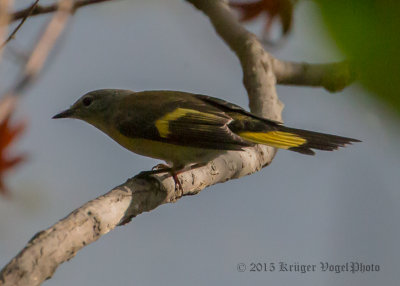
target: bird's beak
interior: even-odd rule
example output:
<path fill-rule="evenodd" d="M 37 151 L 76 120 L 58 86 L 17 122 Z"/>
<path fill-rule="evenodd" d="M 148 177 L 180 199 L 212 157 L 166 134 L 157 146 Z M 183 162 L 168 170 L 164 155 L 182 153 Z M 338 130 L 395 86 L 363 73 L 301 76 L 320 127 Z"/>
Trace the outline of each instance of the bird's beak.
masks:
<path fill-rule="evenodd" d="M 72 109 L 68 109 L 52 117 L 52 119 L 67 118 L 71 118 L 73 116 L 74 112 L 74 110 Z"/>

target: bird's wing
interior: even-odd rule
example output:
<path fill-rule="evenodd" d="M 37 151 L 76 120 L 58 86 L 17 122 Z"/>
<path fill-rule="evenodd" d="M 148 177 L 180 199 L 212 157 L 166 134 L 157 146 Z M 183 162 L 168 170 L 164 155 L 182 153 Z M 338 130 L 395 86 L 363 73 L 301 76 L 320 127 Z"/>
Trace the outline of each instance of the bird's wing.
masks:
<path fill-rule="evenodd" d="M 283 123 L 281 122 L 269 119 L 259 116 L 256 115 L 247 111 L 241 107 L 237 105 L 218 98 L 213 97 L 199 94 L 194 94 L 195 97 L 209 104 L 214 106 L 222 111 L 224 111 L 228 114 L 234 118 L 235 114 L 248 116 L 249 117 L 260 120 L 268 124 L 275 125 L 280 125 Z"/>
<path fill-rule="evenodd" d="M 361 142 L 356 139 L 321 133 L 286 127 L 280 124 L 281 123 L 260 117 L 246 111 L 240 107 L 231 103 L 216 98 L 200 95 L 195 95 L 200 99 L 204 101 L 209 102 L 225 112 L 234 119 L 228 126 L 230 130 L 244 139 L 251 142 L 289 150 L 310 155 L 315 155 L 313 149 L 329 151 L 335 150 L 353 142 Z"/>
<path fill-rule="evenodd" d="M 246 141 L 231 131 L 227 126 L 233 119 L 223 111 L 205 102 L 189 96 L 187 97 L 179 97 L 179 100 L 174 102 L 173 97 L 161 108 L 157 105 L 147 104 L 142 114 L 139 109 L 129 115 L 125 114 L 120 116 L 116 120 L 118 131 L 125 136 L 133 138 L 143 138 L 151 140 L 164 142 L 170 144 L 220 150 L 242 150 L 243 147 L 255 145 Z M 164 110 L 161 113 L 160 109 Z"/>

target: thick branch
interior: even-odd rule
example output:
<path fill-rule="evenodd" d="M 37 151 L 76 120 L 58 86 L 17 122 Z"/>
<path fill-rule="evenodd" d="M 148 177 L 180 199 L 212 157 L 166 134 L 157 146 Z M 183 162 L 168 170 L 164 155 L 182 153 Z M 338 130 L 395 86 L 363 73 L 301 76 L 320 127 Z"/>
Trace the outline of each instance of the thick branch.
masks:
<path fill-rule="evenodd" d="M 27 245 L 0 273 L 0 281 L 7 285 L 37 285 L 51 276 L 59 265 L 74 256 L 78 250 L 97 239 L 120 224 L 128 222 L 131 218 L 143 212 L 151 210 L 164 203 L 174 202 L 182 196 L 196 194 L 208 186 L 250 174 L 259 170 L 271 162 L 276 152 L 274 148 L 263 146 L 258 146 L 242 152 L 229 152 L 211 162 L 205 167 L 181 174 L 180 178 L 184 191 L 177 193 L 172 179 L 168 175 L 143 178 L 137 176 L 103 196 L 88 203 L 73 212 L 63 220 L 46 230 L 37 234 Z M 254 35 L 248 32 L 239 24 L 231 13 L 225 1 L 219 0 L 212 1 L 194 0 L 187 0 L 209 17 L 217 32 L 221 37 L 239 57 L 243 70 L 243 80 L 249 96 L 251 110 L 265 117 L 280 120 L 283 106 L 278 99 L 275 87 L 275 79 L 272 68 L 271 57 L 265 51 Z"/>
<path fill-rule="evenodd" d="M 271 60 L 274 59 L 264 49 L 261 43 L 257 40 L 256 36 L 247 31 L 244 27 L 239 24 L 235 17 L 233 17 L 226 1 L 209 1 L 187 0 L 207 15 L 219 35 L 235 53 L 239 58 L 243 71 L 243 81 L 249 97 L 251 111 L 255 113 L 271 119 L 281 121 L 281 112 L 284 106 L 279 100 L 276 93 L 275 85 L 276 81 L 273 72 Z"/>
<path fill-rule="evenodd" d="M 335 92 L 340 91 L 350 84 L 355 80 L 355 72 L 351 69 L 351 65 L 347 62 L 320 64 L 315 64 L 291 62 L 281 61 L 273 58 L 273 70 L 278 84 L 323 87 L 331 92 Z"/>
<path fill-rule="evenodd" d="M 174 191 L 174 182 L 168 175 L 144 178 L 136 177 L 96 199 L 87 203 L 56 224 L 44 231 L 38 233 L 31 239 L 23 250 L 0 272 L 0 285 L 28 285 L 32 286 L 39 285 L 45 280 L 50 278 L 60 264 L 74 257 L 80 249 L 93 242 L 119 225 L 128 222 L 134 216 L 146 211 L 150 211 L 160 205 L 175 201 L 183 195 L 194 195 L 206 187 L 216 183 L 243 176 L 254 172 L 262 168 L 262 164 L 266 162 L 268 154 L 264 153 L 266 148 L 256 150 L 249 150 L 242 153 L 238 152 L 222 156 L 207 166 L 196 171 L 184 173 L 181 177 L 184 193 L 178 193 Z"/>

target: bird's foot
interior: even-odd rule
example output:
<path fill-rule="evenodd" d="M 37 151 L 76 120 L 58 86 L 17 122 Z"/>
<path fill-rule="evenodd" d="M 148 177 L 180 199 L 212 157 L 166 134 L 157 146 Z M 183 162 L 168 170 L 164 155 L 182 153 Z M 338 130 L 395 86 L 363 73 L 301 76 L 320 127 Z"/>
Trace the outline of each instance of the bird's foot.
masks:
<path fill-rule="evenodd" d="M 160 163 L 152 168 L 152 170 L 148 171 L 143 171 L 136 176 L 141 177 L 146 177 L 152 175 L 163 173 L 169 173 L 173 179 L 175 184 L 175 191 L 177 191 L 181 190 L 183 194 L 183 188 L 181 182 L 179 181 L 178 174 L 179 174 L 184 171 L 182 170 L 177 171 L 165 164 Z"/>
<path fill-rule="evenodd" d="M 180 189 L 183 193 L 183 188 L 181 182 L 179 181 L 178 174 L 184 171 L 182 170 L 177 171 L 165 164 L 160 163 L 152 168 L 152 171 L 168 172 L 170 174 L 174 181 L 175 185 L 175 191 L 179 191 Z"/>
<path fill-rule="evenodd" d="M 164 173 L 170 173 L 172 169 L 172 168 L 167 165 L 163 164 L 158 164 L 151 169 L 153 170 L 147 171 L 143 171 L 138 174 L 138 176 L 143 177 L 144 177 L 157 174 Z"/>
<path fill-rule="evenodd" d="M 159 163 L 161 164 L 158 164 L 152 168 L 152 171 L 156 171 L 161 170 L 166 172 L 170 172 L 171 169 L 173 169 L 169 166 L 165 164 Z"/>

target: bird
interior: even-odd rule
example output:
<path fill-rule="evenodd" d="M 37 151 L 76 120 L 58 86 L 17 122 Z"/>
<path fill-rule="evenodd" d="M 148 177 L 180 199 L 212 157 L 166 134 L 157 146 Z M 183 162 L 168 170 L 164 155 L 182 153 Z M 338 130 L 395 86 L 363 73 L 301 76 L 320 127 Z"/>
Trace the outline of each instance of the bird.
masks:
<path fill-rule="evenodd" d="M 177 177 L 179 173 L 205 165 L 212 160 L 228 151 L 242 151 L 246 148 L 261 144 L 277 148 L 284 149 L 308 155 L 315 155 L 314 150 L 332 151 L 351 143 L 361 141 L 356 139 L 311 131 L 287 127 L 281 123 L 254 114 L 237 105 L 215 97 L 179 91 L 161 90 L 154 90 L 137 92 L 121 89 L 99 89 L 85 94 L 80 98 L 69 108 L 53 117 L 54 119 L 63 118 L 73 118 L 82 120 L 99 129 L 128 150 L 141 155 L 165 161 L 168 165 L 160 164 L 151 171 L 145 172 L 147 175 L 166 172 L 172 176 L 175 182 L 175 188 L 183 188 Z"/>

